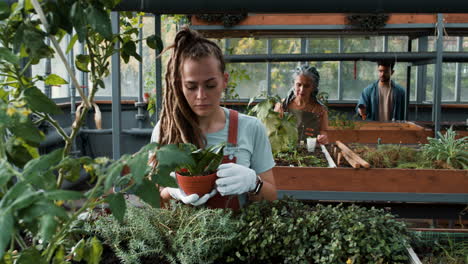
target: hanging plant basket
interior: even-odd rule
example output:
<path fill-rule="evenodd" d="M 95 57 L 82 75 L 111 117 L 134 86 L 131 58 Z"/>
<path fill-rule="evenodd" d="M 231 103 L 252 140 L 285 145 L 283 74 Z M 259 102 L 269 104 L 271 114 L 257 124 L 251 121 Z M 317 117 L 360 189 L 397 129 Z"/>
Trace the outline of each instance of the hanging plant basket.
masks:
<path fill-rule="evenodd" d="M 389 18 L 389 15 L 385 14 L 351 14 L 346 17 L 347 21 L 347 24 L 354 28 L 367 32 L 372 32 L 377 31 L 383 28 L 386 24 Z"/>

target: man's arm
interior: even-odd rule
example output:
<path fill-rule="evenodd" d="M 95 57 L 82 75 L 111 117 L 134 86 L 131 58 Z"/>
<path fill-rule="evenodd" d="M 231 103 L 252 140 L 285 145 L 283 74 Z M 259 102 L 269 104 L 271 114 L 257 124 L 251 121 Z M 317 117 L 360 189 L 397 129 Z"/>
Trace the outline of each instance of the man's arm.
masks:
<path fill-rule="evenodd" d="M 368 93 L 369 86 L 362 91 L 360 98 L 356 107 L 356 112 L 361 116 L 363 120 L 365 120 L 367 116 L 367 109 L 370 105 L 369 91 Z"/>

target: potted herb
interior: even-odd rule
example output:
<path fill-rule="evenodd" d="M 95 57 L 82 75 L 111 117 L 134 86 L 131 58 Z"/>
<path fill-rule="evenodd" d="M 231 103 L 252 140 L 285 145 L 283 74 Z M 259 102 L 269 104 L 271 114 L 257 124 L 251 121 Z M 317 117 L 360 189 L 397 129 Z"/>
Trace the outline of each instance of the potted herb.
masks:
<path fill-rule="evenodd" d="M 221 163 L 223 158 L 223 151 L 225 144 L 223 143 L 218 145 L 213 146 L 203 149 L 198 149 L 194 144 L 185 144 L 181 147 L 185 150 L 189 152 L 190 159 L 185 163 L 179 165 L 176 170 L 176 177 L 179 187 L 188 195 L 196 193 L 200 196 L 210 192 L 214 187 L 217 177 L 216 172 L 218 167 Z"/>

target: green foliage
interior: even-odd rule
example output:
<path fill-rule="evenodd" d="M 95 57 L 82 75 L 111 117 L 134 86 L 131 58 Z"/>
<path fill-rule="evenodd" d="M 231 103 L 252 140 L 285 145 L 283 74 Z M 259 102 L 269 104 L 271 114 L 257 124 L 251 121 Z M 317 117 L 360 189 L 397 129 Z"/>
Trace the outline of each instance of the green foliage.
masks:
<path fill-rule="evenodd" d="M 301 167 L 328 167 L 328 163 L 326 159 L 322 156 L 317 155 L 317 153 L 310 153 L 304 148 L 294 148 L 287 152 L 279 152 L 274 156 L 277 166 L 292 166 L 290 165 Z"/>
<path fill-rule="evenodd" d="M 78 70 L 89 72 L 92 85 L 87 101 L 93 102 L 98 87 L 104 88 L 104 78 L 108 76 L 111 56 L 119 51 L 124 62 L 131 58 L 142 59 L 136 52 L 138 32 L 131 17 L 123 16 L 121 20 L 124 29 L 118 34 L 113 34 L 111 29 L 110 12 L 118 1 L 59 0 L 55 1 L 40 1 L 41 8 L 49 25 L 44 28 L 30 1 L 19 1 L 9 6 L 4 3 L 0 4 L 0 74 L 1 78 L 0 93 L 0 195 L 0 262 L 10 260 L 20 263 L 61 263 L 70 258 L 68 254 L 76 241 L 73 232 L 73 222 L 82 212 L 92 209 L 99 204 L 110 201 L 110 207 L 115 217 L 122 220 L 125 212 L 122 201 L 122 194 L 118 192 L 105 200 L 102 195 L 114 186 L 123 186 L 122 193 L 133 188 L 143 201 L 159 207 L 158 190 L 154 183 L 145 178 L 152 172 L 146 164 L 149 150 L 156 147 L 152 143 L 133 156 L 125 156 L 114 162 L 104 158 L 91 159 L 87 157 L 73 158 L 68 156 L 71 146 L 86 115 L 88 108 L 84 108 L 80 119 L 76 120 L 70 136 L 51 115 L 61 114 L 61 109 L 36 86 L 40 80 L 47 85 L 60 85 L 68 83 L 56 74 L 30 76 L 26 75 L 31 65 L 38 64 L 42 59 L 54 57 L 54 51 L 46 42 L 46 38 L 61 40 L 65 35 L 76 32 L 67 48 L 69 52 L 78 41 L 85 45 L 86 55 L 78 55 L 75 60 Z M 53 126 L 65 142 L 65 148 L 39 157 L 37 148 L 45 136 L 36 126 L 44 121 Z M 83 169 L 92 176 L 93 188 L 85 193 L 65 191 L 60 189 L 64 179 L 75 181 Z M 83 241 L 86 253 L 81 257 L 88 263 L 99 263 L 101 249 L 99 240 Z M 162 49 L 157 37 L 151 35 L 146 41 L 149 46 Z M 66 210 L 64 204 L 68 205 L 77 199 L 83 200 L 83 207 Z M 123 168 L 131 168 L 131 173 L 121 177 Z M 158 180 L 166 183 L 164 176 L 159 175 Z M 121 48 L 116 49 L 118 42 Z M 25 236 L 29 239 L 26 245 Z"/>
<path fill-rule="evenodd" d="M 345 263 L 350 260 L 354 263 L 406 263 L 408 258 L 406 254 L 407 240 L 407 232 L 404 224 L 382 210 L 362 208 L 354 205 L 348 207 L 340 206 L 318 206 L 311 208 L 292 199 L 285 199 L 271 202 L 264 201 L 253 204 L 244 210 L 240 217 L 239 235 L 233 243 L 234 251 L 226 260 L 231 261 L 240 261 L 246 263 Z"/>
<path fill-rule="evenodd" d="M 346 113 L 333 110 L 329 110 L 329 126 L 333 127 L 337 129 L 341 129 L 343 130 L 350 129 L 348 130 L 358 129 L 360 125 L 358 124 L 360 123 L 356 122 L 355 117 L 351 120 Z"/>
<path fill-rule="evenodd" d="M 274 111 L 274 107 L 276 104 L 281 102 L 281 97 L 277 96 L 268 96 L 249 110 L 249 115 L 255 115 L 266 127 L 268 136 L 272 147 L 272 151 L 274 155 L 281 152 L 287 151 L 296 146 L 298 139 L 298 133 L 296 125 L 296 120 L 294 115 L 285 112 L 282 117 L 279 113 Z M 249 103 L 249 105 L 256 99 L 252 98 Z"/>
<path fill-rule="evenodd" d="M 231 217 L 230 213 L 220 210 L 190 207 L 185 205 L 173 203 L 170 209 L 157 209 L 148 207 L 138 208 L 128 205 L 128 211 L 122 223 L 109 216 L 100 217 L 97 221 L 89 222 L 86 227 L 87 232 L 95 233 L 103 239 L 104 243 L 110 246 L 122 262 L 127 264 L 134 263 L 144 263 L 143 260 L 150 261 L 154 263 L 164 262 L 188 264 L 193 263 L 214 263 L 216 259 L 222 257 L 226 247 L 236 234 L 236 223 Z"/>
<path fill-rule="evenodd" d="M 439 132 L 438 133 L 439 138 L 428 138 L 428 144 L 423 145 L 422 149 L 424 157 L 431 161 L 436 168 L 461 169 L 468 169 L 468 137 L 456 139 L 456 132 L 450 128 L 443 134 Z"/>
<path fill-rule="evenodd" d="M 186 176 L 193 176 L 208 175 L 216 172 L 217 168 L 221 164 L 223 157 L 223 152 L 225 145 L 225 143 L 208 147 L 203 149 L 198 149 L 195 145 L 186 143 L 188 144 L 180 144 L 178 148 L 189 154 L 190 162 L 183 163 L 179 163 L 176 170 L 180 174 Z"/>
<path fill-rule="evenodd" d="M 388 14 L 377 13 L 375 14 L 355 14 L 349 15 L 347 16 L 348 24 L 353 26 L 360 30 L 372 32 L 372 31 L 376 31 L 380 29 L 385 26 L 389 18 Z"/>
<path fill-rule="evenodd" d="M 373 168 L 418 168 L 429 167 L 430 164 L 427 164 L 421 154 L 417 149 L 400 145 L 388 144 L 377 145 L 376 149 L 365 145 L 357 144 L 350 145 L 355 153 L 356 153 L 369 163 Z"/>
<path fill-rule="evenodd" d="M 246 80 L 250 80 L 250 76 L 247 73 L 246 69 L 241 69 L 234 67 L 229 69 L 229 81 L 226 88 L 225 95 L 224 99 L 239 99 L 239 96 L 236 91 L 236 88 L 241 81 Z"/>

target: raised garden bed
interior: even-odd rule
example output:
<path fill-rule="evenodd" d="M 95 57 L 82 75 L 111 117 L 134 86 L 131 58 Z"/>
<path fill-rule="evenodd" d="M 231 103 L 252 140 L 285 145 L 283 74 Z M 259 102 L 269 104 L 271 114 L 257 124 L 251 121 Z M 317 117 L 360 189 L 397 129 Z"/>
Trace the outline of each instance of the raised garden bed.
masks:
<path fill-rule="evenodd" d="M 359 121 L 351 128 L 330 126 L 327 131 L 330 143 L 338 140 L 344 143 L 375 143 L 379 142 L 387 144 L 392 143 L 396 144 L 401 143 L 405 144 L 410 143 L 427 143 L 427 136 L 433 136 L 433 133 L 431 129 L 427 129 L 412 122 L 383 122 L 363 121 Z"/>

